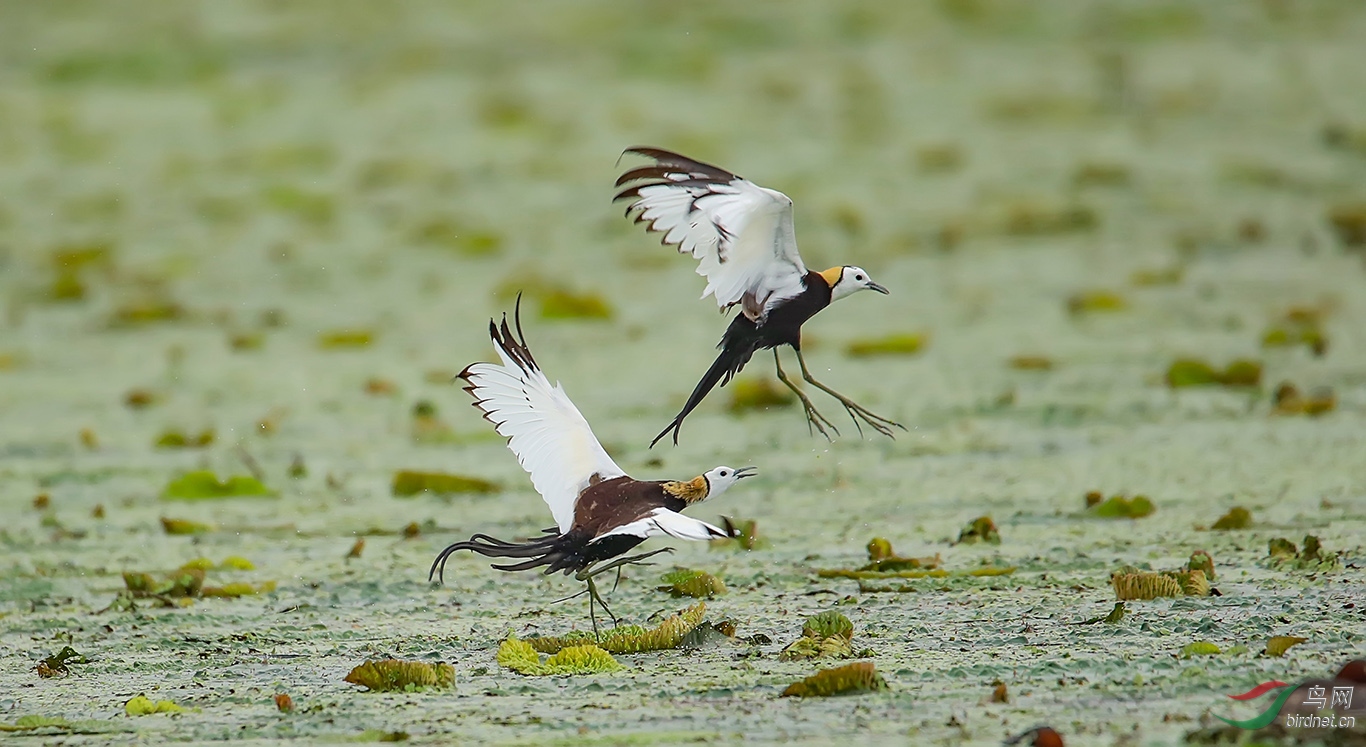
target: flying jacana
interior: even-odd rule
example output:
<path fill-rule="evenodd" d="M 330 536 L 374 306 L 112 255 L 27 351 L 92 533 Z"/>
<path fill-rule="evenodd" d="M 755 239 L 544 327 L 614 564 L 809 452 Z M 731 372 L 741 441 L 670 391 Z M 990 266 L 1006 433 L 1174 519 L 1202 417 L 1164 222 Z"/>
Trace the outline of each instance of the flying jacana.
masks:
<path fill-rule="evenodd" d="M 480 533 L 444 548 L 434 561 L 428 576 L 444 579 L 444 565 L 452 553 L 465 549 L 489 557 L 518 558 L 524 561 L 491 566 L 503 571 L 522 571 L 544 566 L 546 575 L 561 571 L 587 583 L 591 619 L 596 634 L 595 601 L 616 620 L 598 594 L 594 576 L 672 549 L 668 548 L 633 556 L 620 557 L 650 537 L 663 536 L 692 540 L 707 540 L 734 536 L 729 520 L 725 529 L 680 514 L 681 509 L 722 493 L 738 481 L 755 474 L 755 468 L 718 466 L 690 480 L 641 481 L 629 477 L 607 454 L 580 413 L 559 384 L 552 385 L 534 360 L 521 328 L 519 296 L 513 334 L 504 315 L 501 328 L 491 319 L 489 332 L 502 363 L 474 363 L 459 374 L 477 407 L 502 435 L 550 509 L 557 526 L 542 531 L 545 536 L 521 542 L 507 542 Z"/>
<path fill-rule="evenodd" d="M 809 398 L 784 374 L 777 348 L 787 344 L 795 350 L 803 379 L 840 401 L 861 433 L 860 419 L 890 438 L 893 427 L 905 427 L 870 411 L 818 381 L 810 374 L 801 351 L 801 327 L 807 320 L 835 301 L 865 289 L 887 294 L 887 289 L 873 281 L 867 271 L 855 266 L 836 266 L 821 272 L 808 271 L 796 249 L 792 201 L 782 193 L 768 189 L 718 167 L 656 147 L 632 147 L 623 152 L 650 158 L 654 163 L 626 171 L 615 182 L 621 189 L 613 201 L 629 200 L 625 215 L 647 225 L 647 230 L 663 234 L 662 242 L 700 261 L 696 272 L 708 279 L 702 297 L 712 294 L 723 312 L 738 304 L 741 309 L 718 344 L 721 351 L 670 425 L 652 440 L 651 447 L 672 430 L 675 445 L 684 419 L 718 383 L 724 387 L 758 350 L 773 349 L 777 377 L 802 401 L 808 423 L 829 439 L 827 427 L 838 435 L 838 430 L 816 409 Z"/>

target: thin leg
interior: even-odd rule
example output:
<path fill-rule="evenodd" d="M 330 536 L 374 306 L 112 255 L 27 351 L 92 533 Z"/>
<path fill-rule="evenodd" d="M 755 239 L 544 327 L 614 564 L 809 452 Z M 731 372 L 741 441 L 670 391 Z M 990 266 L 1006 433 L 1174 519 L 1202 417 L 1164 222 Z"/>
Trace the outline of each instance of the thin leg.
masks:
<path fill-rule="evenodd" d="M 595 638 L 599 638 L 599 632 L 594 613 L 593 607 L 594 601 L 601 606 L 612 620 L 614 628 L 619 624 L 618 620 L 606 604 L 597 591 L 595 583 L 591 575 L 585 578 L 590 599 L 590 619 L 593 629 Z"/>
<path fill-rule="evenodd" d="M 778 349 L 774 347 L 773 351 L 777 376 L 799 399 L 804 406 L 809 432 L 814 428 L 830 441 L 831 437 L 827 431 L 827 427 L 838 436 L 838 429 L 816 409 L 810 400 L 786 375 L 781 365 Z"/>
<path fill-rule="evenodd" d="M 903 425 L 874 413 L 861 406 L 818 381 L 809 372 L 800 348 L 795 348 L 803 378 L 807 382 L 815 386 L 840 401 L 857 426 L 860 417 L 878 432 L 889 437 L 894 437 L 891 426 L 907 430 Z"/>
<path fill-rule="evenodd" d="M 619 558 L 606 565 L 594 566 L 591 570 L 587 569 L 578 573 L 582 580 L 615 569 L 619 570 L 624 565 L 635 563 L 643 564 L 643 560 L 662 553 L 671 553 L 675 550 L 670 546 L 653 551 L 633 556 Z"/>
<path fill-rule="evenodd" d="M 614 570 L 618 571 L 618 583 L 620 579 L 620 569 L 627 564 L 638 563 L 645 559 L 661 553 L 673 552 L 673 548 L 667 547 L 650 552 L 628 557 L 619 558 L 608 564 L 589 568 L 584 568 L 575 574 L 576 579 L 586 582 L 587 587 L 586 592 L 581 592 L 559 601 L 564 601 L 585 593 L 589 594 L 590 608 L 590 620 L 592 624 L 595 638 L 599 635 L 594 609 L 594 604 L 602 607 L 612 620 L 614 627 L 620 623 L 598 592 L 593 578 L 602 573 Z M 617 587 L 614 583 L 613 590 Z"/>

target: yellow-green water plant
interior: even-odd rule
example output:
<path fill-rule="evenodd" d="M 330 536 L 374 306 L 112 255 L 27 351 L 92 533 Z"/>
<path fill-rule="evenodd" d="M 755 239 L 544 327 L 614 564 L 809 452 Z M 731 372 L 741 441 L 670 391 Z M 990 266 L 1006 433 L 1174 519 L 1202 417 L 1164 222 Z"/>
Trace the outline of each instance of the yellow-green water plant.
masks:
<path fill-rule="evenodd" d="M 824 658 L 849 658 L 853 656 L 852 643 L 854 628 L 850 620 L 838 611 L 831 610 L 809 617 L 803 625 L 802 636 L 786 647 L 779 653 L 779 659 L 785 661 Z"/>
<path fill-rule="evenodd" d="M 170 481 L 163 490 L 161 498 L 167 501 L 189 501 L 212 500 L 239 497 L 275 497 L 276 493 L 268 488 L 254 477 L 246 475 L 233 476 L 220 480 L 214 472 L 207 470 L 199 470 L 186 473 Z"/>
<path fill-rule="evenodd" d="M 499 664 L 511 670 L 527 676 L 572 675 L 583 675 L 604 673 L 621 669 L 622 665 L 615 660 L 610 653 L 596 645 L 588 644 L 567 646 L 543 660 L 532 645 L 513 636 L 509 636 L 500 646 L 496 657 Z"/>
<path fill-rule="evenodd" d="M 887 689 L 887 684 L 871 662 L 857 662 L 839 667 L 822 670 L 787 687 L 782 693 L 782 697 L 822 697 L 879 691 Z"/>
<path fill-rule="evenodd" d="M 353 668 L 344 679 L 345 682 L 365 687 L 371 692 L 414 691 L 426 688 L 451 688 L 454 683 L 454 667 L 445 663 L 432 664 L 421 662 L 388 659 L 376 661 L 368 661 Z"/>
<path fill-rule="evenodd" d="M 397 497 L 407 497 L 426 492 L 442 495 L 455 494 L 490 494 L 500 492 L 502 488 L 498 483 L 475 477 L 437 472 L 427 472 L 412 470 L 400 470 L 395 473 L 391 483 L 391 493 Z"/>
<path fill-rule="evenodd" d="M 616 627 L 603 632 L 595 639 L 591 632 L 577 631 L 562 636 L 548 637 L 529 637 L 523 641 L 539 652 L 551 654 L 556 653 L 568 647 L 591 643 L 612 654 L 629 654 L 677 648 L 686 635 L 701 623 L 706 609 L 705 602 L 700 602 L 672 616 L 653 628 L 633 625 Z"/>
<path fill-rule="evenodd" d="M 725 594 L 727 590 L 723 581 L 718 577 L 705 571 L 690 569 L 680 569 L 664 574 L 661 578 L 661 585 L 655 590 L 668 592 L 673 597 L 709 598 Z"/>

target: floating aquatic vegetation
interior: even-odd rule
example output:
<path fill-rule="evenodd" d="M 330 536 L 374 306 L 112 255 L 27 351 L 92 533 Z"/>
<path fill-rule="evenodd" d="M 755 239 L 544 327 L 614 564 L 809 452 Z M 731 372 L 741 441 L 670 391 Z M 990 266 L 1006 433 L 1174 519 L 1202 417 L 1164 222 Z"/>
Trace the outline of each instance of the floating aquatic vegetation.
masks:
<path fill-rule="evenodd" d="M 590 632 L 578 631 L 555 637 L 531 637 L 523 640 L 540 653 L 554 654 L 567 647 L 592 643 L 612 654 L 626 654 L 671 649 L 678 647 L 684 638 L 702 622 L 706 607 L 704 601 L 670 617 L 651 630 L 640 626 L 619 626 L 603 632 L 596 640 Z"/>
<path fill-rule="evenodd" d="M 44 511 L 50 507 L 50 495 L 47 493 L 39 493 L 32 501 L 32 505 L 35 510 Z"/>
<path fill-rule="evenodd" d="M 258 350 L 264 347 L 265 341 L 265 334 L 258 332 L 237 332 L 229 335 L 228 340 L 229 347 L 234 351 L 241 352 L 254 350 Z"/>
<path fill-rule="evenodd" d="M 367 395 L 374 396 L 394 396 L 398 394 L 398 386 L 391 380 L 378 377 L 369 377 L 363 385 L 363 390 Z"/>
<path fill-rule="evenodd" d="M 133 410 L 143 409 L 157 403 L 161 399 L 160 395 L 150 390 L 140 388 L 129 390 L 125 395 L 123 401 L 125 406 Z"/>
<path fill-rule="evenodd" d="M 352 669 L 344 679 L 345 682 L 365 687 L 371 692 L 413 691 L 428 687 L 449 688 L 453 686 L 455 670 L 451 665 L 444 663 L 431 664 L 420 662 L 388 659 L 367 662 Z"/>
<path fill-rule="evenodd" d="M 467 257 L 481 257 L 497 255 L 503 250 L 504 241 L 501 236 L 491 231 L 475 229 L 462 225 L 448 218 L 435 218 L 421 224 L 414 229 L 411 236 L 414 243 L 439 247 Z"/>
<path fill-rule="evenodd" d="M 1317 571 L 1334 569 L 1339 562 L 1337 553 L 1330 554 L 1323 552 L 1319 539 L 1314 535 L 1306 535 L 1303 540 L 1303 550 L 1298 549 L 1295 544 L 1284 538 L 1274 538 L 1269 541 L 1269 557 L 1270 565 L 1277 567 Z"/>
<path fill-rule="evenodd" d="M 1266 656 L 1278 658 L 1283 657 L 1288 650 L 1294 646 L 1307 641 L 1307 638 L 1294 636 L 1276 636 L 1268 639 L 1264 652 Z"/>
<path fill-rule="evenodd" d="M 597 674 L 617 670 L 623 667 L 606 650 L 591 644 L 568 646 L 542 661 L 540 655 L 530 644 L 511 636 L 500 645 L 496 658 L 500 665 L 524 675 L 531 676 Z"/>
<path fill-rule="evenodd" d="M 970 544 L 980 542 L 991 544 L 1000 544 L 1001 540 L 997 527 L 989 516 L 981 516 L 968 523 L 960 532 L 957 542 L 961 544 Z"/>
<path fill-rule="evenodd" d="M 106 514 L 103 504 L 96 504 L 91 512 L 91 517 L 98 520 L 104 519 Z"/>
<path fill-rule="evenodd" d="M 141 572 L 124 572 L 122 576 L 128 593 L 137 598 L 148 597 L 158 597 L 171 598 L 200 596 L 206 575 L 203 569 L 190 567 L 179 569 L 159 579 L 149 573 Z"/>
<path fill-rule="evenodd" d="M 727 409 L 734 414 L 750 410 L 764 410 L 774 407 L 784 407 L 792 405 L 797 399 L 787 387 L 780 387 L 767 378 L 751 378 L 747 377 L 733 381 L 730 386 L 731 394 Z"/>
<path fill-rule="evenodd" d="M 1240 530 L 1249 528 L 1252 524 L 1252 517 L 1250 511 L 1243 507 L 1234 507 L 1214 522 L 1210 529 L 1218 531 Z"/>
<path fill-rule="evenodd" d="M 1116 602 L 1110 613 L 1103 618 L 1103 622 L 1113 624 L 1120 622 L 1125 617 L 1127 610 L 1123 601 Z"/>
<path fill-rule="evenodd" d="M 1188 644 L 1181 649 L 1180 654 L 1180 658 L 1190 658 L 1198 656 L 1205 656 L 1218 655 L 1222 653 L 1221 649 L 1217 645 L 1204 641 L 1197 641 Z"/>
<path fill-rule="evenodd" d="M 199 557 L 186 562 L 181 567 L 182 570 L 194 569 L 202 571 L 207 571 L 213 568 L 215 564 L 209 557 Z"/>
<path fill-rule="evenodd" d="M 1329 341 L 1321 325 L 1322 309 L 1295 308 L 1290 310 L 1283 319 L 1269 326 L 1262 334 L 1261 343 L 1263 348 L 1288 347 L 1302 345 L 1308 349 L 1316 356 L 1322 356 L 1328 351 Z"/>
<path fill-rule="evenodd" d="M 681 569 L 662 575 L 661 580 L 662 585 L 655 588 L 659 591 L 665 591 L 675 598 L 685 596 L 696 598 L 708 598 L 725 594 L 727 590 L 723 580 L 705 571 L 686 569 Z"/>
<path fill-rule="evenodd" d="M 1038 355 L 1017 355 L 1008 360 L 1007 365 L 1012 368 L 1019 370 L 1024 370 L 1043 371 L 1052 370 L 1055 366 L 1054 361 L 1049 357 Z"/>
<path fill-rule="evenodd" d="M 850 342 L 845 349 L 846 356 L 857 358 L 878 356 L 915 355 L 922 351 L 928 343 L 929 337 L 926 333 L 898 333 L 879 338 L 858 339 Z"/>
<path fill-rule="evenodd" d="M 289 184 L 278 184 L 266 188 L 262 194 L 263 201 L 269 207 L 292 216 L 304 222 L 317 226 L 326 226 L 334 220 L 336 209 L 335 202 L 332 196 L 299 188 Z"/>
<path fill-rule="evenodd" d="M 1247 359 L 1239 359 L 1232 362 L 1223 370 L 1218 370 L 1205 361 L 1197 359 L 1178 359 L 1169 366 L 1165 376 L 1166 384 L 1172 388 L 1196 386 L 1221 385 L 1231 387 L 1256 387 L 1260 382 L 1263 367 L 1260 362 Z"/>
<path fill-rule="evenodd" d="M 400 470 L 395 473 L 391 485 L 391 493 L 397 497 L 409 497 L 425 491 L 440 495 L 453 494 L 490 494 L 500 492 L 502 488 L 500 484 L 479 478 L 439 472 L 426 472 L 411 470 Z"/>
<path fill-rule="evenodd" d="M 1356 202 L 1336 205 L 1330 208 L 1327 215 L 1328 221 L 1340 241 L 1344 246 L 1352 248 L 1366 246 L 1366 202 Z"/>
<path fill-rule="evenodd" d="M 614 315 L 613 309 L 605 298 L 594 292 L 576 292 L 562 287 L 539 294 L 538 299 L 540 303 L 540 316 L 544 319 L 611 319 Z"/>
<path fill-rule="evenodd" d="M 832 637 L 840 637 L 846 640 L 852 640 L 854 628 L 850 620 L 844 615 L 837 611 L 831 610 L 811 616 L 805 621 L 802 631 L 803 636 L 822 639 Z"/>
<path fill-rule="evenodd" d="M 162 433 L 153 444 L 157 448 L 201 448 L 211 445 L 215 439 L 215 430 L 207 429 L 195 434 L 190 434 L 186 432 L 177 430 L 169 430 Z"/>
<path fill-rule="evenodd" d="M 1168 267 L 1152 269 L 1135 270 L 1129 277 L 1130 284 L 1142 287 L 1173 285 L 1179 284 L 1184 277 L 1184 267 L 1180 265 L 1174 265 Z"/>
<path fill-rule="evenodd" d="M 1074 316 L 1080 316 L 1100 312 L 1100 313 L 1121 311 L 1128 308 L 1128 302 L 1124 297 L 1114 292 L 1105 290 L 1090 290 L 1076 293 L 1068 297 L 1066 305 L 1069 313 Z"/>
<path fill-rule="evenodd" d="M 228 556 L 216 566 L 221 569 L 241 570 L 248 571 L 255 569 L 255 565 L 249 560 L 240 556 Z"/>
<path fill-rule="evenodd" d="M 1007 685 L 1003 682 L 998 680 L 993 683 L 993 689 L 989 699 L 992 703 L 1010 703 Z"/>
<path fill-rule="evenodd" d="M 881 537 L 874 537 L 866 547 L 870 562 L 856 570 L 860 572 L 872 572 L 885 573 L 908 570 L 937 568 L 940 564 L 941 560 L 938 555 L 918 558 L 897 556 L 889 540 Z"/>
<path fill-rule="evenodd" d="M 1178 579 L 1164 574 L 1139 572 L 1128 569 L 1123 569 L 1110 577 L 1118 600 L 1150 600 L 1162 597 L 1178 597 L 1183 595 L 1184 591 Z"/>
<path fill-rule="evenodd" d="M 99 448 L 99 442 L 98 437 L 93 429 L 87 427 L 80 430 L 79 435 L 79 439 L 83 447 L 89 450 L 95 450 Z"/>
<path fill-rule="evenodd" d="M 43 294 L 44 298 L 50 302 L 59 303 L 76 302 L 84 300 L 87 295 L 87 287 L 78 272 L 70 270 L 60 270 L 55 274 Z"/>
<path fill-rule="evenodd" d="M 188 315 L 185 308 L 177 303 L 166 299 L 149 298 L 121 304 L 112 311 L 107 324 L 113 328 L 125 328 L 142 326 L 156 323 L 180 321 Z"/>
<path fill-rule="evenodd" d="M 779 659 L 784 661 L 801 660 L 820 658 L 850 658 L 854 656 L 852 648 L 853 626 L 846 616 L 836 611 L 827 611 L 808 618 L 803 626 L 802 636 L 786 647 L 779 654 Z"/>
<path fill-rule="evenodd" d="M 459 440 L 457 434 L 445 421 L 438 417 L 435 405 L 426 400 L 419 400 L 413 407 L 410 432 L 413 442 L 420 444 L 451 443 Z"/>
<path fill-rule="evenodd" d="M 160 521 L 165 532 L 171 535 L 185 535 L 205 533 L 213 531 L 214 527 L 210 524 L 184 519 L 161 517 Z"/>
<path fill-rule="evenodd" d="M 1092 492 L 1087 495 L 1088 511 L 1094 516 L 1104 518 L 1127 518 L 1136 519 L 1148 516 L 1155 512 L 1155 506 L 1147 496 L 1139 495 L 1129 498 L 1123 495 L 1115 495 L 1102 502 L 1092 503 L 1092 497 L 1100 494 Z"/>
<path fill-rule="evenodd" d="M 735 520 L 725 517 L 725 525 L 731 535 L 730 537 L 714 539 L 709 542 L 709 547 L 713 549 L 738 549 L 746 551 L 751 551 L 768 547 L 770 542 L 758 534 L 757 520 Z"/>
<path fill-rule="evenodd" d="M 1127 165 L 1110 162 L 1085 162 L 1077 166 L 1072 175 L 1072 182 L 1075 187 L 1116 187 L 1129 185 L 1131 181 L 1131 171 Z"/>
<path fill-rule="evenodd" d="M 317 340 L 318 347 L 324 350 L 349 349 L 368 347 L 373 344 L 377 335 L 374 330 L 366 328 L 355 328 L 353 329 L 340 329 L 323 332 L 318 335 Z"/>
<path fill-rule="evenodd" d="M 1095 230 L 1100 224 L 1099 215 L 1094 208 L 1083 204 L 1069 203 L 1021 202 L 1008 207 L 1001 230 L 1008 236 L 1025 237 L 1054 236 Z"/>
<path fill-rule="evenodd" d="M 126 715 L 131 716 L 142 716 L 165 713 L 179 713 L 184 712 L 184 708 L 169 700 L 152 701 L 144 695 L 138 695 L 126 702 L 124 708 Z"/>
<path fill-rule="evenodd" d="M 876 670 L 872 662 L 858 662 L 835 668 L 822 670 L 817 673 L 787 687 L 782 693 L 782 697 L 822 697 L 883 690 L 887 688 L 886 682 Z"/>
<path fill-rule="evenodd" d="M 245 475 L 233 476 L 221 481 L 212 471 L 202 470 L 189 472 L 169 482 L 162 492 L 162 500 L 196 501 L 201 500 L 212 500 L 236 497 L 275 497 L 276 493 L 270 490 L 254 477 Z"/>
<path fill-rule="evenodd" d="M 917 149 L 915 153 L 915 159 L 919 170 L 924 173 L 949 173 L 957 171 L 963 166 L 966 159 L 961 149 L 957 144 L 949 143 L 928 144 Z"/>
<path fill-rule="evenodd" d="M 286 713 L 292 713 L 295 709 L 295 705 L 290 694 L 278 693 L 274 695 L 274 701 L 279 712 Z"/>
<path fill-rule="evenodd" d="M 1316 417 L 1330 412 L 1336 408 L 1336 396 L 1330 387 L 1319 387 L 1305 396 L 1290 382 L 1284 382 L 1276 388 L 1273 397 L 1274 408 L 1271 413 L 1284 416 L 1305 415 Z"/>
<path fill-rule="evenodd" d="M 1213 560 L 1211 554 L 1204 550 L 1197 550 L 1191 554 L 1190 558 L 1187 565 L 1187 569 L 1192 571 L 1197 570 L 1202 571 L 1208 580 L 1212 582 L 1216 578 Z"/>
<path fill-rule="evenodd" d="M 69 672 L 69 665 L 88 663 L 88 659 L 70 646 L 64 646 L 59 652 L 42 660 L 35 666 L 35 670 L 40 678 L 54 678 L 66 676 Z"/>
<path fill-rule="evenodd" d="M 275 590 L 277 585 L 275 581 L 266 581 L 259 584 L 253 584 L 242 582 L 231 583 L 220 586 L 204 586 L 199 594 L 206 598 L 234 598 L 269 593 Z"/>
<path fill-rule="evenodd" d="M 355 541 L 345 557 L 346 560 L 361 558 L 366 543 L 364 537 L 358 537 Z"/>

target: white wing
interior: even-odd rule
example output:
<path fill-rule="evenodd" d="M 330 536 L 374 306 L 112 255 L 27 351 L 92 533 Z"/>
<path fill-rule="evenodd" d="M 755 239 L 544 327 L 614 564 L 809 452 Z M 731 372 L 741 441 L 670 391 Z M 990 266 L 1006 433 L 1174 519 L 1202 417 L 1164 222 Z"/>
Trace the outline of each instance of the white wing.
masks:
<path fill-rule="evenodd" d="M 525 344 L 517 314 L 517 338 L 511 333 L 504 315 L 501 329 L 491 320 L 490 334 L 503 364 L 474 363 L 458 375 L 467 382 L 466 390 L 476 399 L 475 404 L 501 435 L 508 437 L 508 445 L 549 507 L 561 533 L 567 532 L 573 523 L 575 503 L 580 493 L 593 482 L 621 476 L 626 474 L 607 454 L 592 432 L 589 425 L 558 383 L 552 385 L 537 365 Z"/>
<path fill-rule="evenodd" d="M 720 538 L 725 538 L 729 536 L 725 530 L 699 520 L 688 517 L 666 508 L 661 507 L 653 510 L 645 517 L 617 527 L 594 538 L 594 542 L 610 536 L 623 534 L 646 538 L 657 536 L 669 536 L 681 539 L 703 541 Z"/>
<path fill-rule="evenodd" d="M 648 230 L 663 233 L 662 243 L 675 246 L 699 261 L 697 272 L 709 281 L 701 297 L 712 294 L 723 311 L 738 303 L 749 318 L 759 321 L 773 304 L 802 293 L 807 270 L 798 253 L 794 233 L 792 201 L 782 193 L 762 187 L 725 170 L 662 149 L 639 147 L 625 151 L 652 159 L 654 164 L 626 171 L 615 183 L 619 187 L 637 181 L 616 195 L 614 200 L 631 200 L 625 213 L 639 223 L 648 223 Z"/>

